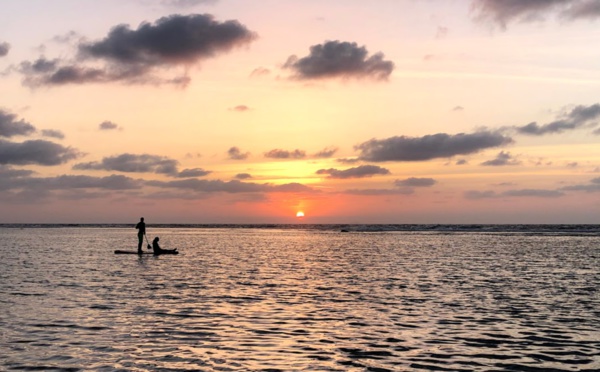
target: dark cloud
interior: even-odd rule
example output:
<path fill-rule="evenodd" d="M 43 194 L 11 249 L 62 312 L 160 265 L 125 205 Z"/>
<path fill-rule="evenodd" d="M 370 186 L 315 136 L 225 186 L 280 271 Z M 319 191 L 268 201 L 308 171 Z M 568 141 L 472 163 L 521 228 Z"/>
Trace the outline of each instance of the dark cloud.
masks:
<path fill-rule="evenodd" d="M 572 20 L 586 18 L 596 18 L 600 17 L 600 3 L 596 0 L 473 0 L 473 8 L 478 18 L 492 21 L 504 28 L 511 22 L 526 22 L 543 20 L 546 15 L 556 14 L 561 17 Z"/>
<path fill-rule="evenodd" d="M 513 158 L 513 156 L 508 152 L 501 151 L 501 152 L 497 154 L 496 158 L 481 163 L 481 165 L 486 166 L 500 166 L 517 165 L 521 163 L 521 162 Z"/>
<path fill-rule="evenodd" d="M 289 57 L 283 68 L 292 69 L 295 73 L 294 77 L 300 79 L 345 78 L 366 78 L 378 80 L 386 80 L 390 75 L 394 68 L 394 63 L 390 61 L 384 60 L 384 55 L 380 52 L 368 57 L 368 51 L 364 46 L 360 47 L 355 43 L 335 41 L 327 41 L 324 43 L 311 46 L 309 55 L 302 58 L 298 58 L 294 56 Z"/>
<path fill-rule="evenodd" d="M 20 143 L 11 142 L 0 139 L 0 164 L 5 164 L 22 165 L 33 164 L 49 166 L 62 164 L 81 156 L 81 153 L 71 148 L 45 140 L 30 140 Z"/>
<path fill-rule="evenodd" d="M 235 147 L 231 147 L 228 151 L 228 155 L 229 159 L 236 160 L 243 160 L 247 159 L 250 155 L 250 153 L 248 152 L 243 153 L 239 148 L 234 146 Z"/>
<path fill-rule="evenodd" d="M 252 175 L 248 173 L 240 173 L 236 175 L 235 178 L 239 180 L 249 179 L 252 178 Z"/>
<path fill-rule="evenodd" d="M 367 161 L 383 162 L 386 161 L 418 161 L 429 160 L 437 158 L 445 158 L 460 155 L 475 153 L 488 148 L 498 147 L 512 143 L 512 139 L 496 132 L 484 131 L 481 131 L 470 134 L 466 134 L 462 133 L 454 135 L 442 133 L 420 137 L 414 137 L 398 136 L 381 140 L 373 139 L 354 147 L 361 152 L 360 159 Z"/>
<path fill-rule="evenodd" d="M 572 6 L 563 13 L 563 17 L 570 19 L 580 19 L 587 18 L 591 19 L 600 18 L 600 2 L 597 0 L 584 0 L 582 1 L 574 2 Z"/>
<path fill-rule="evenodd" d="M 117 124 L 113 122 L 109 121 L 105 121 L 99 124 L 99 130 L 104 130 L 102 131 L 111 130 L 115 130 L 119 128 Z"/>
<path fill-rule="evenodd" d="M 165 188 L 185 189 L 200 192 L 205 192 L 210 193 L 214 192 L 237 193 L 247 193 L 280 192 L 284 193 L 291 192 L 316 192 L 312 188 L 298 183 L 293 183 L 281 185 L 263 184 L 248 183 L 237 180 L 228 181 L 212 180 L 184 179 L 186 180 L 166 181 L 148 181 L 147 185 L 156 187 Z"/>
<path fill-rule="evenodd" d="M 218 22 L 210 15 L 192 14 L 194 15 L 173 15 L 159 19 L 154 23 L 143 22 L 135 31 L 127 25 L 119 25 L 113 28 L 103 40 L 92 42 L 81 42 L 78 46 L 78 62 L 48 60 L 42 57 L 35 62 L 25 62 L 21 64 L 21 72 L 25 74 L 24 83 L 31 86 L 46 85 L 57 85 L 73 83 L 102 82 L 122 81 L 128 83 L 169 83 L 185 86 L 189 81 L 189 77 L 183 76 L 167 79 L 157 77 L 156 71 L 176 66 L 187 67 L 255 40 L 256 35 L 241 24 L 234 20 Z M 100 66 L 94 61 L 104 62 L 104 66 Z M 95 64 L 90 66 L 87 62 Z"/>
<path fill-rule="evenodd" d="M 357 167 L 351 168 L 344 170 L 340 170 L 332 168 L 326 169 L 321 169 L 316 172 L 316 174 L 323 175 L 328 175 L 328 178 L 342 179 L 371 177 L 377 175 L 386 175 L 391 173 L 388 169 L 373 165 L 362 165 Z"/>
<path fill-rule="evenodd" d="M 195 168 L 191 169 L 185 169 L 181 171 L 176 174 L 176 177 L 181 178 L 182 178 L 203 177 L 211 173 L 211 171 L 208 171 L 201 168 Z"/>
<path fill-rule="evenodd" d="M 333 156 L 338 150 L 338 148 L 336 147 L 329 147 L 320 151 L 313 155 L 313 157 L 318 158 L 329 158 Z"/>
<path fill-rule="evenodd" d="M 0 168 L 0 189 L 5 190 L 17 189 L 38 190 L 44 190 L 89 189 L 122 190 L 140 189 L 143 185 L 142 180 L 137 180 L 121 175 L 114 175 L 103 177 L 96 177 L 80 175 L 64 175 L 53 177 L 28 177 L 32 174 L 27 171 L 21 171 L 8 169 L 8 173 Z"/>
<path fill-rule="evenodd" d="M 588 184 L 583 184 L 563 187 L 562 190 L 569 191 L 574 191 L 595 192 L 600 192 L 600 177 L 592 179 Z"/>
<path fill-rule="evenodd" d="M 481 199 L 499 198 L 512 197 L 525 197 L 548 198 L 555 198 L 560 197 L 565 195 L 562 191 L 556 190 L 532 189 L 517 189 L 515 190 L 508 190 L 501 193 L 497 193 L 489 190 L 485 191 L 477 191 L 473 190 L 465 192 L 464 196 L 468 199 L 476 200 Z"/>
<path fill-rule="evenodd" d="M 19 169 L 15 169 L 10 166 L 2 164 L 0 164 L 0 179 L 14 178 L 27 177 L 32 175 L 36 172 L 29 170 Z"/>
<path fill-rule="evenodd" d="M 516 131 L 520 134 L 540 136 L 547 134 L 561 133 L 568 130 L 576 129 L 587 126 L 592 127 L 598 125 L 600 117 L 600 104 L 597 103 L 589 106 L 580 105 L 561 115 L 554 121 L 550 123 L 542 125 L 539 125 L 535 122 L 519 127 L 515 127 Z"/>
<path fill-rule="evenodd" d="M 399 187 L 429 187 L 434 185 L 438 182 L 435 179 L 431 178 L 418 178 L 413 177 L 402 180 L 397 180 L 393 183 Z"/>
<path fill-rule="evenodd" d="M 64 139 L 65 137 L 64 133 L 58 130 L 48 129 L 44 129 L 41 131 L 42 135 L 42 136 L 47 137 L 60 139 Z"/>
<path fill-rule="evenodd" d="M 9 44 L 5 42 L 0 42 L 0 57 L 3 57 L 7 55 L 10 49 L 10 44 Z"/>
<path fill-rule="evenodd" d="M 6 112 L 0 109 L 0 137 L 5 137 L 9 138 L 15 136 L 26 136 L 31 134 L 35 132 L 36 128 L 31 124 L 22 120 L 17 120 L 16 115 Z"/>
<path fill-rule="evenodd" d="M 337 158 L 336 161 L 343 164 L 353 164 L 357 163 L 361 161 L 359 158 Z"/>
<path fill-rule="evenodd" d="M 302 150 L 297 149 L 293 151 L 290 151 L 278 149 L 273 149 L 263 155 L 267 158 L 282 159 L 301 159 L 306 157 L 306 152 Z"/>
<path fill-rule="evenodd" d="M 178 174 L 177 167 L 179 161 L 161 156 L 145 154 L 139 155 L 126 153 L 117 156 L 107 157 L 100 162 L 92 162 L 75 164 L 72 169 L 83 170 L 99 170 L 116 171 L 132 173 L 144 173 L 148 172 L 175 176 Z"/>

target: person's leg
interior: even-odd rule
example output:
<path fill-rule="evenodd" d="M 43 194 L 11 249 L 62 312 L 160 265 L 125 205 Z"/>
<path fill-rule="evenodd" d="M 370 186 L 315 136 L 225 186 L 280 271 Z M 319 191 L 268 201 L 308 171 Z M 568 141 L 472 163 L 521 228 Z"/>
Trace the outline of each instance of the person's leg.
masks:
<path fill-rule="evenodd" d="M 143 239 L 143 234 L 138 234 L 138 251 L 142 251 Z"/>

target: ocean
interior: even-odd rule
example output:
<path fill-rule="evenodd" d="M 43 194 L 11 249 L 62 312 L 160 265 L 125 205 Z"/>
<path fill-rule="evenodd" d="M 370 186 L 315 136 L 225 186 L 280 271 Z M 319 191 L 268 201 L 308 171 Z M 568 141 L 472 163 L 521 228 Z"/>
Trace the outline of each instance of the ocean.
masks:
<path fill-rule="evenodd" d="M 133 225 L 0 225 L 0 370 L 35 371 L 508 371 L 599 371 L 600 363 L 600 228 L 590 225 L 147 225 L 149 239 L 159 235 L 162 248 L 179 248 L 179 256 L 114 255 L 116 249 L 136 250 L 137 238 Z"/>

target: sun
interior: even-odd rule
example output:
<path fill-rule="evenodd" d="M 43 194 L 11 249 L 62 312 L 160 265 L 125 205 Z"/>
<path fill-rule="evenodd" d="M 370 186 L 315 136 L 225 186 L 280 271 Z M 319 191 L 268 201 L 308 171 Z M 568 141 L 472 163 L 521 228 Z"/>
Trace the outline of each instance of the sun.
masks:
<path fill-rule="evenodd" d="M 300 218 L 304 217 L 304 212 L 302 211 L 298 211 L 296 214 L 297 219 L 298 218 Z"/>

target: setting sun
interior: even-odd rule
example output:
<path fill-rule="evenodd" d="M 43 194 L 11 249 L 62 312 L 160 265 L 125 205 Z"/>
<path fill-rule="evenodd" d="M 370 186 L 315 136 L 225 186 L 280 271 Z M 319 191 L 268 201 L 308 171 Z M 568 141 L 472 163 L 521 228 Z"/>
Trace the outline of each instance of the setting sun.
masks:
<path fill-rule="evenodd" d="M 300 218 L 304 217 L 304 213 L 303 211 L 299 211 L 296 213 L 296 217 Z"/>

